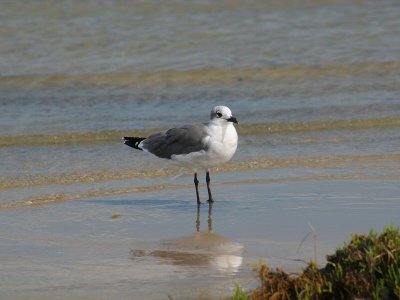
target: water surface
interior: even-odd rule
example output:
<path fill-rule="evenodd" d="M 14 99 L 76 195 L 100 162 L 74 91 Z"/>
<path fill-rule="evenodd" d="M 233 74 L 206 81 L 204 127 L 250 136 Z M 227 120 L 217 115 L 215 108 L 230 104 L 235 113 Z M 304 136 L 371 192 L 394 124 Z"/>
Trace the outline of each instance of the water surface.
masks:
<path fill-rule="evenodd" d="M 209 293 L 215 296 L 230 294 L 233 277 L 249 288 L 255 284 L 248 264 L 264 258 L 272 265 L 297 271 L 303 265 L 300 261 L 314 258 L 310 238 L 298 249 L 300 242 L 313 225 L 318 235 L 318 260 L 322 265 L 324 257 L 353 233 L 379 229 L 390 223 L 398 226 L 400 161 L 400 5 L 395 1 L 290 1 L 203 1 L 197 2 L 173 1 L 166 5 L 160 1 L 50 2 L 37 0 L 26 3 L 3 2 L 0 11 L 0 256 L 0 295 L 6 297 L 64 297 L 166 299 L 169 293 L 175 300 Z M 207 122 L 210 109 L 217 104 L 228 105 L 238 119 L 239 145 L 236 155 L 230 164 L 211 170 L 215 202 L 210 216 L 206 203 L 197 213 L 190 169 L 183 170 L 124 146 L 120 138 L 125 135 L 145 136 L 158 130 L 191 123 Z M 203 185 L 200 197 L 207 199 Z"/>

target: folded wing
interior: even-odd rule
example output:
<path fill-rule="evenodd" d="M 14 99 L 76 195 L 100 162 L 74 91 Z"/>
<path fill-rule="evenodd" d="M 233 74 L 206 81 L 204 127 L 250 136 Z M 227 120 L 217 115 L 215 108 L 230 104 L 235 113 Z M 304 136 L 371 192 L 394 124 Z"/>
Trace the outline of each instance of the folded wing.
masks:
<path fill-rule="evenodd" d="M 172 155 L 186 154 L 203 150 L 207 150 L 207 144 L 205 143 L 205 139 L 208 135 L 205 125 L 187 125 L 182 127 L 169 129 L 168 131 L 154 134 L 142 141 L 140 145 L 142 149 L 151 153 L 161 158 L 165 158 L 170 159 Z"/>

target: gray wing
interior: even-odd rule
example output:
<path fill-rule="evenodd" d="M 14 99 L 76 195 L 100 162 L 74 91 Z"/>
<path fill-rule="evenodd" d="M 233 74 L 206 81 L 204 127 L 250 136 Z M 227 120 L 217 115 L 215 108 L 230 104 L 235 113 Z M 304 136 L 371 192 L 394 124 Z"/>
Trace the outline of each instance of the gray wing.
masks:
<path fill-rule="evenodd" d="M 203 150 L 207 150 L 207 145 L 203 144 L 203 140 L 207 135 L 206 127 L 203 125 L 187 125 L 182 127 L 169 129 L 168 131 L 154 134 L 145 139 L 142 143 L 142 148 L 161 158 L 166 158 L 170 159 L 172 155 L 186 154 Z"/>

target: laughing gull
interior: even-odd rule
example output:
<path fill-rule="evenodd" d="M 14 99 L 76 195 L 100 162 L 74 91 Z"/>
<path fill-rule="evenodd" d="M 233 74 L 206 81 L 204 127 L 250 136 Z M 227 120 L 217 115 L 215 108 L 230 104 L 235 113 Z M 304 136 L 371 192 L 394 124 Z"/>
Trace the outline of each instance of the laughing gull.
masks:
<path fill-rule="evenodd" d="M 157 157 L 166 159 L 177 163 L 194 171 L 194 182 L 196 191 L 197 203 L 200 204 L 200 200 L 198 188 L 197 169 L 204 169 L 206 172 L 206 179 L 209 202 L 213 202 L 210 186 L 209 168 L 223 164 L 229 161 L 234 154 L 237 148 L 238 136 L 233 123 L 238 124 L 237 119 L 233 117 L 230 109 L 225 106 L 215 106 L 211 111 L 209 123 L 200 125 L 188 125 L 153 134 L 146 138 L 140 137 L 124 137 L 125 144 L 136 149 L 151 153 Z"/>

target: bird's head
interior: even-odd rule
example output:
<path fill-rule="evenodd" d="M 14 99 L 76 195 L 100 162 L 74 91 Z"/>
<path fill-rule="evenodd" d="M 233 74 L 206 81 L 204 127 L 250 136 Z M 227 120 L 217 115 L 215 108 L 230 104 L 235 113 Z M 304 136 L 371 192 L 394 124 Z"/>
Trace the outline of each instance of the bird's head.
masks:
<path fill-rule="evenodd" d="M 224 106 L 216 106 L 211 110 L 210 119 L 213 120 L 220 120 L 224 122 L 230 122 L 238 124 L 238 122 L 236 118 L 232 116 L 232 112 L 231 111 L 228 107 Z"/>

